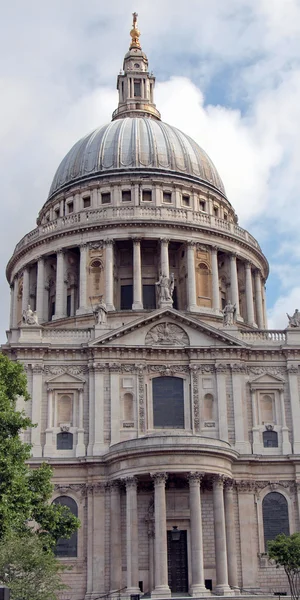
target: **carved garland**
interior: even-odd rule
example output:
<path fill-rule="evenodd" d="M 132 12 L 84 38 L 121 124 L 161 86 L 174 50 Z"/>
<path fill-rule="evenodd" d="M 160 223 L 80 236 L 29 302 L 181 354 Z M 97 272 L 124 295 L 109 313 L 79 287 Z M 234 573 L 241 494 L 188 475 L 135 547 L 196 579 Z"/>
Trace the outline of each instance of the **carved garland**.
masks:
<path fill-rule="evenodd" d="M 144 369 L 143 365 L 139 365 L 138 368 L 138 402 L 139 424 L 139 428 L 141 432 L 145 431 L 146 422 L 145 424 L 145 417 L 144 394 Z"/>

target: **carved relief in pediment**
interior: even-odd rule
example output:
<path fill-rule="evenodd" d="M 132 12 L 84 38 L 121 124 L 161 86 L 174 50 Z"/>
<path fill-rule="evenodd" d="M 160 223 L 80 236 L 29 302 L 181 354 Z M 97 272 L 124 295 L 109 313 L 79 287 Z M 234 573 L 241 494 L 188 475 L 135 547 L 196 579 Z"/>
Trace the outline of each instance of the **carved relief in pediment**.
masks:
<path fill-rule="evenodd" d="M 145 339 L 145 345 L 171 345 L 186 346 L 190 344 L 188 335 L 186 333 L 182 328 L 175 324 L 166 322 L 153 326 L 148 332 Z"/>

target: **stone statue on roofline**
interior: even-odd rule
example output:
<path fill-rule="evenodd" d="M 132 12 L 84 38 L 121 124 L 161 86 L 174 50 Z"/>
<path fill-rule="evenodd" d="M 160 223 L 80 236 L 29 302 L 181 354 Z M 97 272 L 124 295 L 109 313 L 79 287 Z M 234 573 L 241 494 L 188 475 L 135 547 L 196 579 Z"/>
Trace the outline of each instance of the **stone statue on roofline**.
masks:
<path fill-rule="evenodd" d="M 298 309 L 295 309 L 294 313 L 291 317 L 287 312 L 288 321 L 289 319 L 288 327 L 294 328 L 296 327 L 300 327 L 300 313 Z"/>
<path fill-rule="evenodd" d="M 100 301 L 95 308 L 94 312 L 96 324 L 99 325 L 105 324 L 107 321 L 107 309 L 106 304 L 101 297 Z"/>
<path fill-rule="evenodd" d="M 38 319 L 37 312 L 32 310 L 30 304 L 29 306 L 28 304 L 27 309 L 23 310 L 22 317 L 22 323 L 28 325 L 38 325 Z"/>
<path fill-rule="evenodd" d="M 223 322 L 224 326 L 230 326 L 235 324 L 236 320 L 236 304 L 231 304 L 233 303 L 229 300 L 222 312 L 223 312 Z"/>

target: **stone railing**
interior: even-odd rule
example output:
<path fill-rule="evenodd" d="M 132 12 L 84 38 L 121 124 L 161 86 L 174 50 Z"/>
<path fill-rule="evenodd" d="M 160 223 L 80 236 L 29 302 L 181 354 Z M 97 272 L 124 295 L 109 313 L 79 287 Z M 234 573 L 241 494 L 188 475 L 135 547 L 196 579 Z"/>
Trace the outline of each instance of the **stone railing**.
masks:
<path fill-rule="evenodd" d="M 75 226 L 84 228 L 90 223 L 116 222 L 119 219 L 123 221 L 128 220 L 130 224 L 142 219 L 151 223 L 155 220 L 177 223 L 195 224 L 207 229 L 226 232 L 241 240 L 246 242 L 253 247 L 260 250 L 260 246 L 253 236 L 245 230 L 234 223 L 226 221 L 211 215 L 182 208 L 176 208 L 164 206 L 158 207 L 140 206 L 123 206 L 117 207 L 111 206 L 107 206 L 95 209 L 90 209 L 68 215 L 47 223 L 36 228 L 23 237 L 16 247 L 15 253 L 34 241 L 44 238 L 53 233 L 60 232 L 71 229 Z"/>
<path fill-rule="evenodd" d="M 59 329 L 49 328 L 43 330 L 42 337 L 44 339 L 51 340 L 49 339 L 57 340 L 62 339 L 65 343 L 65 341 L 80 340 L 83 342 L 88 341 L 92 339 L 92 334 L 91 330 L 87 329 Z"/>
<path fill-rule="evenodd" d="M 240 331 L 240 336 L 242 340 L 246 342 L 259 344 L 266 343 L 271 343 L 282 344 L 286 342 L 286 331 L 282 330 L 255 330 L 251 331 Z"/>

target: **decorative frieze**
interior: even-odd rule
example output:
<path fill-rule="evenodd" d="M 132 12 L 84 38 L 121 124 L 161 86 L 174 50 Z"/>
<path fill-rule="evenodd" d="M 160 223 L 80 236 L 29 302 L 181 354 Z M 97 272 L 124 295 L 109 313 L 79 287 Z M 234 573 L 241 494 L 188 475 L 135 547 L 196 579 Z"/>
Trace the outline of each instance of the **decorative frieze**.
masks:
<path fill-rule="evenodd" d="M 138 406 L 139 424 L 139 428 L 140 432 L 144 432 L 146 428 L 145 415 L 145 411 L 144 388 L 144 366 L 142 365 L 138 365 Z"/>
<path fill-rule="evenodd" d="M 192 373 L 192 381 L 193 403 L 193 415 L 194 429 L 196 433 L 199 433 L 200 429 L 200 418 L 199 395 L 199 379 L 198 370 L 193 370 Z"/>

